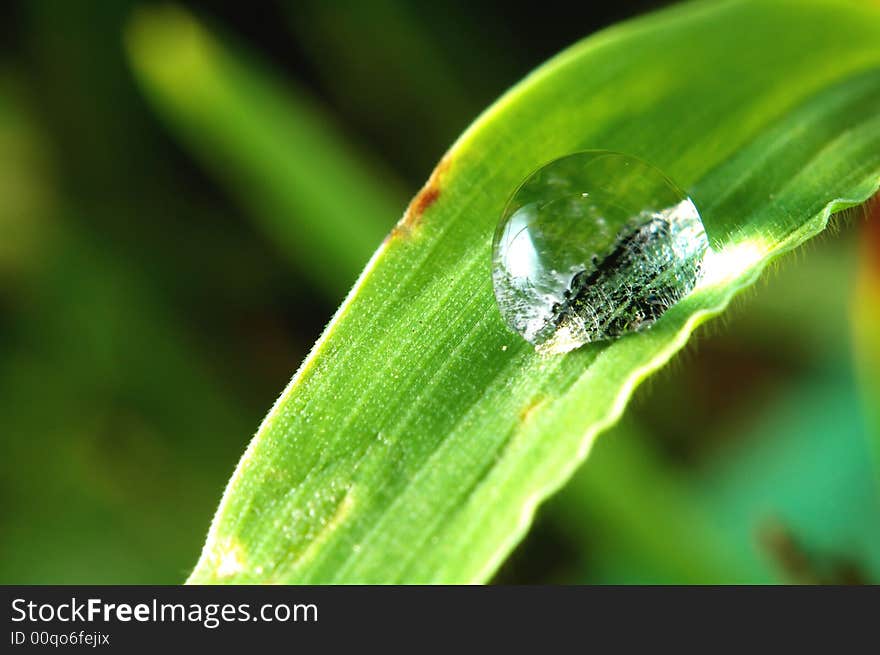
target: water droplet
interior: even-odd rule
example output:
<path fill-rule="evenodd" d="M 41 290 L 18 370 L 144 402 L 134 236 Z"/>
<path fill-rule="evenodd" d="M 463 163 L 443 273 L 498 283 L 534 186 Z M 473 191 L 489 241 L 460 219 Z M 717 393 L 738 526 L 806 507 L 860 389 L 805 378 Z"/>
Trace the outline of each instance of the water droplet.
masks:
<path fill-rule="evenodd" d="M 501 219 L 493 243 L 493 285 L 501 315 L 511 328 L 543 353 L 563 353 L 590 342 L 617 338 L 649 326 L 694 288 L 699 278 L 708 242 L 698 211 L 690 198 L 658 169 L 634 157 L 606 151 L 584 151 L 553 160 L 530 175 L 510 197 Z"/>

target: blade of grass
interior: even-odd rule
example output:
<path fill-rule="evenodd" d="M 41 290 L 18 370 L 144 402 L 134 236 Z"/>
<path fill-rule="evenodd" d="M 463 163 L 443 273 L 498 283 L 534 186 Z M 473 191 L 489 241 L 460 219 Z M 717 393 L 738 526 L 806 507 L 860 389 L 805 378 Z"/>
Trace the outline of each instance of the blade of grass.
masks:
<path fill-rule="evenodd" d="M 48 182 L 51 166 L 47 153 L 46 138 L 28 113 L 22 110 L 20 98 L 22 91 L 20 80 L 0 69 L 0 150 L 5 154 L 0 160 L 0 231 L 4 235 L 0 242 L 0 292 L 5 292 L 12 281 L 28 272 L 40 258 L 39 247 L 50 211 L 55 201 L 55 190 Z"/>
<path fill-rule="evenodd" d="M 131 64 L 140 82 L 162 117 L 207 169 L 232 190 L 240 202 L 301 271 L 333 298 L 339 298 L 351 285 L 376 244 L 385 235 L 404 204 L 401 188 L 378 164 L 365 160 L 318 112 L 302 91 L 296 90 L 291 83 L 282 84 L 237 49 L 226 48 L 184 10 L 173 7 L 142 9 L 133 19 L 125 41 Z"/>
<path fill-rule="evenodd" d="M 536 504 L 563 484 L 587 454 L 595 436 L 618 420 L 635 385 L 663 364 L 684 344 L 695 326 L 724 309 L 734 293 L 753 282 L 768 262 L 824 229 L 831 212 L 865 201 L 876 190 L 880 172 L 880 11 L 857 4 L 792 0 L 785 2 L 723 2 L 686 5 L 612 28 L 576 45 L 531 75 L 487 111 L 452 148 L 393 234 L 380 248 L 320 341 L 264 421 L 229 483 L 191 582 L 473 582 L 487 579 L 528 527 Z M 591 147 L 625 151 L 653 162 L 693 193 L 717 248 L 701 286 L 648 331 L 555 358 L 542 358 L 505 328 L 495 308 L 489 274 L 491 234 L 509 192 L 536 166 L 559 155 Z"/>

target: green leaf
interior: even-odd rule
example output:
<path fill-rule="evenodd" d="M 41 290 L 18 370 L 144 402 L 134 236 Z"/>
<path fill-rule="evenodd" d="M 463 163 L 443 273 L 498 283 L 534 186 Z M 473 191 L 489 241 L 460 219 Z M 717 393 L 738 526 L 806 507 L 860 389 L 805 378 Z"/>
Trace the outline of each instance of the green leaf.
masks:
<path fill-rule="evenodd" d="M 692 3 L 611 28 L 574 46 L 526 78 L 485 113 L 453 146 L 388 240 L 379 249 L 329 327 L 262 424 L 229 483 L 191 582 L 408 582 L 478 582 L 487 580 L 527 529 L 537 504 L 560 487 L 587 455 L 595 436 L 618 420 L 635 386 L 674 355 L 698 324 L 723 310 L 736 292 L 754 281 L 767 262 L 824 229 L 831 212 L 863 201 L 877 190 L 880 168 L 880 10 L 849 2 L 791 1 Z M 626 152 L 655 164 L 692 193 L 716 248 L 700 286 L 648 330 L 610 343 L 593 344 L 563 356 L 543 357 L 505 328 L 495 306 L 490 279 L 490 248 L 495 224 L 511 191 L 532 169 L 560 155 L 592 147 Z"/>
<path fill-rule="evenodd" d="M 398 186 L 381 167 L 364 159 L 316 110 L 309 98 L 290 83 L 283 84 L 235 49 L 225 48 L 187 12 L 173 7 L 142 9 L 132 22 L 125 41 L 134 72 L 158 111 L 207 169 L 231 189 L 261 227 L 317 286 L 337 299 L 349 289 L 369 254 L 398 216 L 403 196 Z"/>

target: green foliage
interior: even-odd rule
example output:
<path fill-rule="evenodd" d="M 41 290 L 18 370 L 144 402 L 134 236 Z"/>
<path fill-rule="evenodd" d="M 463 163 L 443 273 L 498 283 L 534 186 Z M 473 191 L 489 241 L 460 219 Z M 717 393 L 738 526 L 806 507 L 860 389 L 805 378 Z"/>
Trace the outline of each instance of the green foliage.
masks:
<path fill-rule="evenodd" d="M 616 422 L 636 385 L 672 357 L 699 323 L 723 310 L 737 291 L 754 281 L 767 262 L 823 230 L 831 212 L 862 202 L 875 192 L 880 176 L 880 16 L 877 9 L 847 2 L 725 2 L 687 5 L 618 26 L 587 39 L 540 68 L 495 104 L 458 140 L 373 260 L 300 370 L 266 418 L 231 479 L 191 582 L 485 582 L 524 533 L 539 502 L 560 487 L 586 456 L 597 434 Z M 716 248 L 703 284 L 650 330 L 610 344 L 595 344 L 562 357 L 542 358 L 505 329 L 494 307 L 488 268 L 491 234 L 508 194 L 535 166 L 563 154 L 591 147 L 629 152 L 658 166 L 692 193 Z M 134 48 L 141 70 L 151 70 L 154 51 Z M 153 22 L 148 29 L 161 31 L 174 24 Z"/>
<path fill-rule="evenodd" d="M 220 491 L 254 428 L 376 246 L 444 149 L 479 111 L 548 54 L 646 3 L 564 5 L 557 0 L 513 12 L 501 1 L 456 6 L 391 0 L 200 6 L 200 23 L 183 9 L 149 7 L 135 0 L 95 5 L 19 0 L 6 11 L 0 57 L 0 387 L 0 581 L 7 583 L 175 583 L 187 576 Z M 491 520 L 514 506 L 485 452 L 496 444 L 507 471 L 518 454 L 543 472 L 511 478 L 511 485 L 560 480 L 572 461 L 551 472 L 549 459 L 570 451 L 575 427 L 534 426 L 570 394 L 573 422 L 590 420 L 592 402 L 537 368 L 570 365 L 514 351 L 519 339 L 491 324 L 508 351 L 479 353 L 451 318 L 467 311 L 438 301 L 440 291 L 495 320 L 487 276 L 492 207 L 507 193 L 506 161 L 516 169 L 570 147 L 621 145 L 662 165 L 696 196 L 718 243 L 744 245 L 727 260 L 731 271 L 763 255 L 765 220 L 786 230 L 820 211 L 791 199 L 822 202 L 876 173 L 874 137 L 865 132 L 876 53 L 868 42 L 878 18 L 865 6 L 787 2 L 755 10 L 760 28 L 729 4 L 706 3 L 614 28 L 526 84 L 468 136 L 432 194 L 422 195 L 422 227 L 397 235 L 376 260 L 384 280 L 357 315 L 383 310 L 377 293 L 397 294 L 389 280 L 398 272 L 426 338 L 410 343 L 386 337 L 387 315 L 362 331 L 381 350 L 348 370 L 374 388 L 343 394 L 338 403 L 311 403 L 292 436 L 315 443 L 274 460 L 279 476 L 310 471 L 306 480 L 271 496 L 256 474 L 231 491 L 217 531 L 240 543 L 218 572 L 233 572 L 254 543 L 270 559 L 269 539 L 303 562 L 277 569 L 280 579 L 331 579 L 334 566 L 347 567 L 346 579 L 364 579 L 365 566 L 347 556 L 370 557 L 370 579 L 395 579 L 358 536 L 373 519 L 390 529 L 389 569 L 410 552 L 435 564 L 497 540 L 499 554 L 515 537 L 497 522 L 468 528 L 477 465 L 498 494 L 478 496 Z M 534 528 L 493 579 L 504 582 L 835 582 L 880 580 L 880 496 L 865 437 L 878 437 L 877 288 L 876 210 L 846 212 L 827 233 L 777 264 L 627 402 L 626 417 L 597 442 L 571 481 L 541 507 Z M 314 540 L 327 513 L 308 499 L 340 479 L 354 480 L 355 506 L 338 537 Z M 332 373 L 337 388 L 344 386 L 346 343 L 333 335 L 303 378 L 305 388 Z M 373 425 L 392 428 L 349 473 L 320 454 L 322 440 L 359 454 Z M 491 416 L 520 409 L 529 374 L 537 381 L 535 411 L 521 413 L 539 446 Z M 497 403 L 498 385 L 478 386 L 507 353 L 523 366 L 509 378 L 517 397 Z M 434 511 L 450 488 L 461 502 L 461 520 Z M 585 390 L 592 354 L 576 353 L 585 370 L 565 373 Z M 350 313 L 342 315 L 339 335 L 356 340 Z M 449 268 L 466 255 L 486 272 Z M 545 129 L 521 128 L 526 116 L 552 121 Z M 678 24 L 689 20 L 712 26 L 703 36 Z M 438 555 L 420 538 L 437 527 Z M 622 361 L 620 343 L 596 355 Z M 340 412 L 352 415 L 352 431 L 339 430 Z M 258 524 L 259 511 L 290 525 Z M 740 165 L 748 169 L 740 185 L 728 185 Z M 401 491 L 413 471 L 418 494 Z M 719 47 L 702 48 L 726 27 Z M 648 58 L 641 40 L 664 52 Z M 790 176 L 791 194 L 776 194 Z M 275 439 L 288 438 L 279 420 Z"/>

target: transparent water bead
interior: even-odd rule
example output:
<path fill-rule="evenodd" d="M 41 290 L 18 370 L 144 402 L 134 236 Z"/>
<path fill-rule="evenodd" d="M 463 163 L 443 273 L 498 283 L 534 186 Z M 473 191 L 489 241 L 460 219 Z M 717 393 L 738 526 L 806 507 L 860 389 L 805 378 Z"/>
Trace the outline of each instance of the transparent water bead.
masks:
<path fill-rule="evenodd" d="M 543 353 L 562 353 L 595 341 L 613 339 L 647 327 L 693 289 L 699 279 L 708 242 L 699 213 L 690 198 L 658 169 L 636 158 L 607 151 L 589 151 L 571 154 L 546 164 L 527 178 L 508 200 L 493 242 L 493 284 L 498 306 L 507 325 Z"/>

